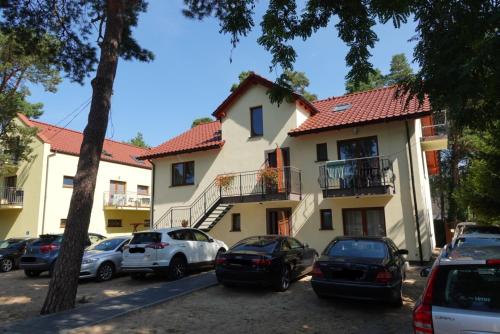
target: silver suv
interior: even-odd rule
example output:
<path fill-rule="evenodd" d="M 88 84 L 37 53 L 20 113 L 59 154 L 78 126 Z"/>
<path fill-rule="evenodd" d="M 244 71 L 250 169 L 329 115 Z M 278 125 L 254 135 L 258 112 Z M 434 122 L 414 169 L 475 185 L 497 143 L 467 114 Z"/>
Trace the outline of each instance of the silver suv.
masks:
<path fill-rule="evenodd" d="M 452 252 L 442 252 L 432 267 L 422 270 L 421 276 L 428 276 L 427 284 L 423 293 L 413 312 L 413 324 L 414 332 L 419 334 L 426 333 L 443 334 L 466 333 L 483 334 L 500 333 L 500 246 L 479 246 L 475 245 L 470 247 L 464 246 L 457 248 Z"/>

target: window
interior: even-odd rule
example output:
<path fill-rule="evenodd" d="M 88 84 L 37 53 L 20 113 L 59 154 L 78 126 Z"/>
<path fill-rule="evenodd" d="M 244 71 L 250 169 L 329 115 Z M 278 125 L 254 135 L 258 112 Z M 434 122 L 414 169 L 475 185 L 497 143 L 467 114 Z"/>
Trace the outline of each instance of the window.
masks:
<path fill-rule="evenodd" d="M 261 136 L 263 135 L 263 112 L 262 107 L 255 107 L 250 109 L 251 117 L 251 135 L 252 137 Z"/>
<path fill-rule="evenodd" d="M 175 240 L 193 241 L 195 240 L 193 235 L 191 231 L 189 230 L 177 230 L 168 233 L 171 238 Z"/>
<path fill-rule="evenodd" d="M 323 209 L 321 210 L 320 211 L 320 230 L 333 230 L 333 223 L 332 210 L 330 209 Z"/>
<path fill-rule="evenodd" d="M 197 230 L 194 230 L 192 231 L 194 235 L 196 241 L 208 242 L 209 240 L 208 236 L 205 234 Z"/>
<path fill-rule="evenodd" d="M 344 235 L 349 236 L 386 236 L 384 209 L 382 208 L 361 208 L 359 209 L 344 209 L 343 213 Z"/>
<path fill-rule="evenodd" d="M 15 188 L 17 185 L 17 176 L 9 176 L 4 178 L 4 184 L 6 188 Z"/>
<path fill-rule="evenodd" d="M 297 240 L 293 238 L 287 238 L 288 242 L 291 247 L 291 249 L 298 249 L 303 248 L 303 245 Z"/>
<path fill-rule="evenodd" d="M 140 195 L 145 195 L 145 196 L 149 195 L 149 186 L 139 185 L 137 185 L 137 194 Z"/>
<path fill-rule="evenodd" d="M 60 228 L 64 228 L 66 227 L 67 219 L 60 219 Z"/>
<path fill-rule="evenodd" d="M 120 219 L 108 219 L 107 226 L 108 227 L 122 227 L 122 220 Z"/>
<path fill-rule="evenodd" d="M 126 182 L 120 181 L 110 180 L 110 193 L 113 194 L 125 194 L 126 192 Z"/>
<path fill-rule="evenodd" d="M 339 141 L 338 144 L 339 159 L 342 160 L 361 158 L 368 157 L 374 157 L 378 156 L 378 146 L 377 137 L 369 137 L 367 138 L 361 138 L 349 140 Z"/>
<path fill-rule="evenodd" d="M 172 186 L 193 185 L 194 183 L 194 160 L 189 162 L 185 162 L 172 164 Z"/>
<path fill-rule="evenodd" d="M 150 228 L 151 224 L 149 219 L 145 219 L 144 222 L 143 227 L 148 228 Z"/>
<path fill-rule="evenodd" d="M 315 159 L 318 161 L 328 161 L 327 143 L 321 143 L 316 145 L 317 158 Z"/>
<path fill-rule="evenodd" d="M 236 213 L 232 214 L 232 219 L 231 232 L 240 232 L 241 230 L 241 217 L 239 213 Z"/>
<path fill-rule="evenodd" d="M 63 176 L 63 187 L 69 188 L 73 188 L 74 181 L 74 177 L 68 176 Z"/>

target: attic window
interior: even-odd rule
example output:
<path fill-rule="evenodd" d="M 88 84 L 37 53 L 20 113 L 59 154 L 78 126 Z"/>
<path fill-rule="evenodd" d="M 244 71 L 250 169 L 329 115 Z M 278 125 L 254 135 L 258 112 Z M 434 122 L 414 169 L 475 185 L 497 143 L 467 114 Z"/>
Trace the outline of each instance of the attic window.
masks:
<path fill-rule="evenodd" d="M 103 149 L 102 154 L 103 155 L 107 157 L 112 157 L 112 154 Z"/>
<path fill-rule="evenodd" d="M 145 164 L 144 161 L 138 159 L 137 156 L 133 156 L 131 154 L 130 157 L 137 163 L 141 164 Z"/>
<path fill-rule="evenodd" d="M 333 111 L 336 112 L 341 112 L 350 109 L 352 105 L 349 103 L 342 103 L 334 106 Z"/>

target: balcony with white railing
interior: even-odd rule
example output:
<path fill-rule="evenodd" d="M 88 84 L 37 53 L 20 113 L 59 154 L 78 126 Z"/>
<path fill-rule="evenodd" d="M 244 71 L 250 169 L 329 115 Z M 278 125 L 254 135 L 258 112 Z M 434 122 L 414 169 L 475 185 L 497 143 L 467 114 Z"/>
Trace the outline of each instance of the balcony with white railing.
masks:
<path fill-rule="evenodd" d="M 448 127 L 445 112 L 436 112 L 432 115 L 425 119 L 422 119 L 422 129 L 421 146 L 423 151 L 433 151 L 447 149 L 448 143 Z"/>
<path fill-rule="evenodd" d="M 327 162 L 319 167 L 319 184 L 323 191 L 323 197 L 371 196 L 372 195 L 392 195 L 394 192 L 394 183 L 393 162 L 387 158 L 378 156 L 373 157 L 332 161 Z"/>
<path fill-rule="evenodd" d="M 22 209 L 23 205 L 24 197 L 24 191 L 22 188 L 14 187 L 0 187 L 0 209 Z"/>
<path fill-rule="evenodd" d="M 149 195 L 139 194 L 135 192 L 118 193 L 114 193 L 109 191 L 104 191 L 104 201 L 103 205 L 105 210 L 149 210 L 151 206 L 151 196 Z"/>

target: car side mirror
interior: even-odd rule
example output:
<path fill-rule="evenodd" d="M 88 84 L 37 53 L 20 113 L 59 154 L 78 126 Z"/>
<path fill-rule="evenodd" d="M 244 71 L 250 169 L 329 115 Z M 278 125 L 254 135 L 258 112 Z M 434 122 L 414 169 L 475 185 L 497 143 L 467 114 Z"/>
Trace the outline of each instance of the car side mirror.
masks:
<path fill-rule="evenodd" d="M 420 276 L 423 277 L 427 277 L 430 273 L 432 269 L 431 267 L 427 267 L 423 268 L 420 272 Z"/>
<path fill-rule="evenodd" d="M 215 242 L 213 241 L 215 240 L 211 238 L 210 237 L 208 241 L 211 243 Z"/>
<path fill-rule="evenodd" d="M 399 249 L 396 253 L 396 254 L 401 255 L 407 255 L 409 254 L 408 250 L 404 249 Z"/>
<path fill-rule="evenodd" d="M 309 248 L 309 247 L 308 243 L 304 243 L 303 246 L 305 248 Z"/>

